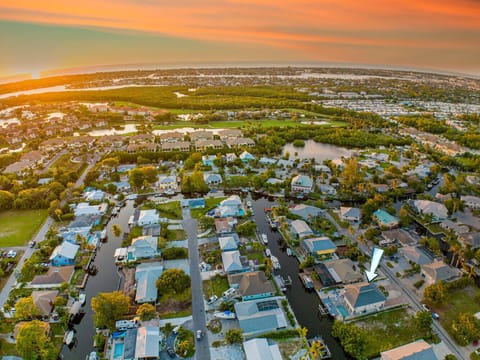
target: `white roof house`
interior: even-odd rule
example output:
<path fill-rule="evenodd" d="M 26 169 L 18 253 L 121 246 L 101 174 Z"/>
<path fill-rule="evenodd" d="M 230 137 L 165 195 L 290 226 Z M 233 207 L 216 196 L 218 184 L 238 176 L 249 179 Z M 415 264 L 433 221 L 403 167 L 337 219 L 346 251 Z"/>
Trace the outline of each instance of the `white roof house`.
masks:
<path fill-rule="evenodd" d="M 418 212 L 424 214 L 430 214 L 437 220 L 445 220 L 448 216 L 448 212 L 447 208 L 443 204 L 432 201 L 426 200 L 413 200 L 413 205 Z"/>
<path fill-rule="evenodd" d="M 160 189 L 176 189 L 178 185 L 177 178 L 175 175 L 169 175 L 167 176 L 160 176 L 158 181 L 157 184 Z"/>
<path fill-rule="evenodd" d="M 278 344 L 269 345 L 267 339 L 263 338 L 255 338 L 244 342 L 243 345 L 247 360 L 282 360 L 281 352 L 280 352 Z"/>
<path fill-rule="evenodd" d="M 104 203 L 102 203 L 98 205 L 91 205 L 88 203 L 81 203 L 77 204 L 74 210 L 74 215 L 77 217 L 83 215 L 98 215 L 103 216 L 106 212 L 108 208 L 108 204 Z"/>
<path fill-rule="evenodd" d="M 216 173 L 204 173 L 203 176 L 204 180 L 207 185 L 216 185 L 222 183 L 222 178 L 220 174 Z"/>
<path fill-rule="evenodd" d="M 158 255 L 158 241 L 156 237 L 150 236 L 142 236 L 132 240 L 132 244 L 128 248 L 129 259 L 132 258 L 133 260 L 145 258 L 151 258 Z"/>
<path fill-rule="evenodd" d="M 140 211 L 137 223 L 138 226 L 150 225 L 154 224 L 158 224 L 160 219 L 157 210 L 153 209 L 148 209 L 150 210 L 142 210 Z"/>
<path fill-rule="evenodd" d="M 292 233 L 299 239 L 313 235 L 313 231 L 312 230 L 305 221 L 301 220 L 293 220 L 290 225 Z"/>
<path fill-rule="evenodd" d="M 240 257 L 240 252 L 237 250 L 233 251 L 222 252 L 222 259 L 224 270 L 227 273 L 231 273 L 240 272 L 244 270 Z"/>
<path fill-rule="evenodd" d="M 225 237 L 220 237 L 219 240 L 220 249 L 223 251 L 226 251 L 237 250 L 237 244 L 235 240 L 232 236 L 229 236 Z"/>
<path fill-rule="evenodd" d="M 473 209 L 480 209 L 480 197 L 475 196 L 465 195 L 466 196 L 461 196 L 461 200 L 465 203 L 465 207 L 466 206 Z"/>
<path fill-rule="evenodd" d="M 136 268 L 135 274 L 136 286 L 135 302 L 140 303 L 152 302 L 156 301 L 158 291 L 156 286 L 156 282 L 163 272 L 164 266 L 159 262 L 155 262 L 151 263 L 145 263 L 139 264 Z"/>
<path fill-rule="evenodd" d="M 294 192 L 310 193 L 313 189 L 313 181 L 309 176 L 303 175 L 298 175 L 293 178 L 292 177 L 291 186 L 291 191 Z"/>
<path fill-rule="evenodd" d="M 137 333 L 135 351 L 135 359 L 143 359 L 147 358 L 158 359 L 159 357 L 159 352 L 160 334 L 158 326 L 142 326 L 137 329 Z"/>
<path fill-rule="evenodd" d="M 349 221 L 360 221 L 361 217 L 361 213 L 360 209 L 351 207 L 341 207 L 340 210 L 340 217 L 342 220 Z"/>

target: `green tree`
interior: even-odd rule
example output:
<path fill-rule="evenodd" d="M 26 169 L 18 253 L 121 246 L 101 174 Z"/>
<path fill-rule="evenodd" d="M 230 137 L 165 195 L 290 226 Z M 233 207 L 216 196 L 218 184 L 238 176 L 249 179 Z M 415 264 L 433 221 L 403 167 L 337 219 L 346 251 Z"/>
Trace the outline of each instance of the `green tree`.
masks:
<path fill-rule="evenodd" d="M 21 325 L 19 329 L 16 341 L 16 350 L 24 359 L 35 360 L 53 360 L 57 358 L 56 350 L 53 344 L 52 344 L 48 335 L 48 326 L 45 322 L 34 320 L 33 321 L 27 322 Z"/>
<path fill-rule="evenodd" d="M 199 223 L 199 227 L 204 231 L 213 227 L 214 225 L 214 218 L 213 218 L 210 216 L 201 216 L 198 221 Z"/>
<path fill-rule="evenodd" d="M 253 221 L 249 220 L 236 227 L 237 233 L 241 236 L 247 237 L 251 237 L 255 236 L 257 228 L 257 224 Z"/>
<path fill-rule="evenodd" d="M 415 325 L 418 330 L 419 333 L 428 334 L 431 332 L 432 318 L 430 312 L 424 311 L 420 311 L 416 313 L 415 318 Z"/>
<path fill-rule="evenodd" d="M 480 337 L 480 322 L 473 314 L 467 313 L 460 313 L 456 319 L 452 321 L 451 326 L 451 333 L 456 341 L 461 346 L 465 346 L 474 340 Z"/>
<path fill-rule="evenodd" d="M 151 304 L 146 303 L 139 306 L 136 312 L 136 315 L 140 317 L 140 320 L 145 321 L 151 320 L 151 319 L 155 318 L 156 314 L 156 310 L 154 306 Z"/>
<path fill-rule="evenodd" d="M 243 339 L 243 331 L 240 329 L 233 328 L 226 331 L 225 338 L 226 342 L 230 344 L 238 343 L 242 343 Z"/>
<path fill-rule="evenodd" d="M 28 296 L 20 299 L 16 302 L 15 307 L 16 311 L 15 312 L 15 318 L 21 320 L 28 320 L 32 319 L 41 315 L 40 311 L 35 304 L 32 296 Z"/>
<path fill-rule="evenodd" d="M 97 297 L 92 298 L 91 303 L 91 307 L 95 314 L 94 317 L 96 326 L 99 328 L 105 328 L 114 329 L 115 325 L 115 321 L 121 318 L 128 312 L 130 303 L 128 298 L 119 291 L 107 293 L 98 293 Z"/>
<path fill-rule="evenodd" d="M 426 302 L 433 304 L 438 304 L 442 303 L 445 299 L 446 295 L 446 289 L 444 284 L 442 280 L 440 282 L 431 285 L 425 288 L 424 293 L 424 298 Z"/>
<path fill-rule="evenodd" d="M 157 288 L 161 295 L 176 294 L 182 293 L 191 286 L 191 281 L 190 276 L 180 269 L 172 268 L 164 271 L 156 283 Z"/>
<path fill-rule="evenodd" d="M 401 227 L 407 227 L 410 225 L 411 221 L 411 219 L 408 210 L 403 206 L 399 209 L 398 215 Z"/>
<path fill-rule="evenodd" d="M 112 227 L 112 229 L 114 236 L 118 237 L 122 234 L 122 230 L 120 226 L 121 225 L 115 224 Z"/>
<path fill-rule="evenodd" d="M 445 356 L 444 359 L 445 360 L 457 360 L 457 357 L 452 354 L 449 354 Z"/>
<path fill-rule="evenodd" d="M 363 329 L 353 324 L 349 324 L 341 322 L 336 319 L 332 328 L 332 336 L 339 338 L 340 342 L 346 353 L 355 358 L 356 359 L 362 359 L 362 360 L 366 358 L 366 346 L 367 332 Z"/>
<path fill-rule="evenodd" d="M 15 198 L 13 194 L 8 191 L 2 190 L 0 190 L 0 210 L 8 210 L 12 208 L 13 206 L 14 200 Z"/>

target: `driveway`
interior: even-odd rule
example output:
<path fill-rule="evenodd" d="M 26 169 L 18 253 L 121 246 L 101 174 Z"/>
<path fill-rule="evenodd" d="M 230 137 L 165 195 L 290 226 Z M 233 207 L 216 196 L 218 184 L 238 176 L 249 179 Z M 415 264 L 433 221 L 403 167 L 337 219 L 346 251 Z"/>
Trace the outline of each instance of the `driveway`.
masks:
<path fill-rule="evenodd" d="M 199 266 L 199 256 L 197 239 L 198 233 L 198 224 L 197 220 L 191 218 L 189 209 L 184 208 L 182 211 L 184 222 L 183 220 L 183 225 L 188 237 L 189 259 L 191 281 L 192 299 L 193 332 L 194 331 L 201 329 L 206 335 L 199 341 L 196 340 L 196 347 L 195 358 L 199 360 L 210 360 L 210 351 L 206 326 L 205 307 L 202 284 Z"/>

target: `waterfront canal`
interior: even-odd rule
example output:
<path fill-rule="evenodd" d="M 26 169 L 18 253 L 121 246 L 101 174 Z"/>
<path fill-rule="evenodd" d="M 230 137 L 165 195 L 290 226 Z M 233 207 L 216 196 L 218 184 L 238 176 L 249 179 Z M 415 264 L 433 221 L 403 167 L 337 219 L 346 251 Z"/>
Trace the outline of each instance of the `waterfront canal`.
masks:
<path fill-rule="evenodd" d="M 305 290 L 298 276 L 299 270 L 299 262 L 295 257 L 289 256 L 280 247 L 277 241 L 281 236 L 279 232 L 272 231 L 266 221 L 264 210 L 266 208 L 270 208 L 276 203 L 263 197 L 258 198 L 254 196 L 252 202 L 254 213 L 254 217 L 258 227 L 258 232 L 267 234 L 269 240 L 268 246 L 274 256 L 278 258 L 281 265 L 281 269 L 275 272 L 283 277 L 291 276 L 292 281 L 292 285 L 285 293 L 300 325 L 308 328 L 308 338 L 320 335 L 324 339 L 332 354 L 332 359 L 338 360 L 349 359 L 344 352 L 338 341 L 331 336 L 331 330 L 334 320 L 327 316 L 321 316 L 318 309 L 320 303 L 320 299 L 315 292 L 309 292 Z"/>
<path fill-rule="evenodd" d="M 117 217 L 113 217 L 107 225 L 107 232 L 108 240 L 97 249 L 97 254 L 94 261 L 95 265 L 98 269 L 98 273 L 94 276 L 90 276 L 84 289 L 86 294 L 85 314 L 80 323 L 74 326 L 76 339 L 75 345 L 71 349 L 66 346 L 63 347 L 61 354 L 63 359 L 68 360 L 84 360 L 89 353 L 94 350 L 93 344 L 95 332 L 95 326 L 93 320 L 93 313 L 90 304 L 92 298 L 96 296 L 99 292 L 111 292 L 116 290 L 123 286 L 122 279 L 119 275 L 113 257 L 116 248 L 121 247 L 122 237 L 115 237 L 112 231 L 112 225 L 117 224 L 121 226 L 123 232 L 128 230 L 128 221 L 130 216 L 133 212 L 134 201 L 127 201 L 125 207 L 122 208 Z"/>

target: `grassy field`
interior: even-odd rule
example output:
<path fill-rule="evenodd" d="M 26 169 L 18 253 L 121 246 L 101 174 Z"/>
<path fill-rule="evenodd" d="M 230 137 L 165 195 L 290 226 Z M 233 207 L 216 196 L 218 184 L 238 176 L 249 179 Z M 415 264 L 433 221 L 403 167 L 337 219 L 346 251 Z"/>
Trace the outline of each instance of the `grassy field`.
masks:
<path fill-rule="evenodd" d="M 422 338 L 428 337 L 428 334 L 420 333 L 414 322 L 414 318 L 408 314 L 405 309 L 392 310 L 394 311 L 385 312 L 369 317 L 355 324 L 360 326 L 368 331 L 367 343 L 366 345 L 368 358 L 378 356 L 380 352 L 400 346 Z"/>
<path fill-rule="evenodd" d="M 193 209 L 191 211 L 191 217 L 197 219 L 204 215 L 208 212 L 216 208 L 219 203 L 225 199 L 227 198 L 225 197 L 221 197 L 217 198 L 206 198 L 205 200 L 206 204 L 205 208 Z"/>
<path fill-rule="evenodd" d="M 203 288 L 204 294 L 207 299 L 211 297 L 213 295 L 217 295 L 219 298 L 229 287 L 229 285 L 227 277 L 223 277 L 219 275 L 216 275 L 216 276 L 209 280 L 207 280 L 203 281 Z"/>
<path fill-rule="evenodd" d="M 48 216 L 48 211 L 44 209 L 39 210 L 15 210 L 0 212 L 0 247 L 4 247 L 23 246 L 29 242 L 33 236 L 38 230 Z"/>
<path fill-rule="evenodd" d="M 160 213 L 160 217 L 165 217 L 170 219 L 174 219 L 181 220 L 182 218 L 182 213 L 180 205 L 180 201 L 173 201 L 166 203 L 157 205 L 157 208 Z"/>

